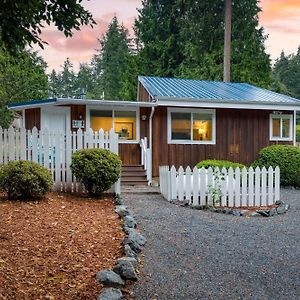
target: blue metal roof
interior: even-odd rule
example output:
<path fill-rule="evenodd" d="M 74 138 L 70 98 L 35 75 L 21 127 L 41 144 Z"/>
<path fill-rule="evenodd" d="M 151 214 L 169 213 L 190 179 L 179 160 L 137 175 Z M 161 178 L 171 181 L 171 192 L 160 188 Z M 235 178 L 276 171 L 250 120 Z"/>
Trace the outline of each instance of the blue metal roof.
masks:
<path fill-rule="evenodd" d="M 284 95 L 277 93 L 245 83 L 229 83 L 213 81 L 208 81 L 174 78 L 149 77 L 143 76 L 139 76 L 139 80 L 152 97 L 156 99 L 161 99 L 184 100 L 193 99 L 218 102 L 260 103 L 295 105 L 300 105 L 300 100 Z"/>
<path fill-rule="evenodd" d="M 12 103 L 7 106 L 9 108 L 14 108 L 26 106 L 29 106 L 43 104 L 48 104 L 57 102 L 57 99 L 55 98 L 49 98 L 51 99 L 41 100 L 34 100 L 23 102 Z"/>

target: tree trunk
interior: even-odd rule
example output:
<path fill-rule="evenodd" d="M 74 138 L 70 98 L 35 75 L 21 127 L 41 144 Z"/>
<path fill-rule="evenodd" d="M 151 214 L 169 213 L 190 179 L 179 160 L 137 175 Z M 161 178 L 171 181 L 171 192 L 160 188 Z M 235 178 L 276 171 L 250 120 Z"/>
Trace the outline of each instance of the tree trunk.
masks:
<path fill-rule="evenodd" d="M 226 82 L 230 82 L 230 74 L 231 54 L 231 32 L 232 12 L 232 0 L 225 0 L 225 24 L 224 45 L 224 68 L 223 81 Z"/>

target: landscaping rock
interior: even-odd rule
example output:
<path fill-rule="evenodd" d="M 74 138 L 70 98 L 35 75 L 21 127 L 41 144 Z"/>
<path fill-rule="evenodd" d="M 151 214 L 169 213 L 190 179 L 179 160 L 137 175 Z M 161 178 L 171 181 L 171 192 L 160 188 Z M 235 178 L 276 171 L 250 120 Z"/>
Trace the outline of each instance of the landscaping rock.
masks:
<path fill-rule="evenodd" d="M 136 228 L 137 224 L 133 217 L 130 215 L 128 215 L 124 217 L 124 226 L 130 228 Z"/>
<path fill-rule="evenodd" d="M 97 299 L 98 300 L 121 300 L 123 296 L 121 291 L 119 289 L 113 288 L 105 288 L 100 294 Z"/>
<path fill-rule="evenodd" d="M 117 273 L 123 278 L 127 280 L 131 280 L 136 281 L 137 279 L 137 275 L 133 266 L 131 262 L 127 261 L 122 261 L 122 263 L 116 265 L 113 269 L 113 271 Z"/>
<path fill-rule="evenodd" d="M 102 271 L 101 271 L 96 274 L 96 280 L 106 286 L 111 287 L 117 287 L 115 288 L 123 287 L 125 283 L 120 276 L 120 275 L 111 270 L 107 269 Z"/>
<path fill-rule="evenodd" d="M 258 217 L 262 215 L 256 212 L 254 212 L 249 215 L 252 217 Z"/>
<path fill-rule="evenodd" d="M 117 195 L 115 198 L 115 205 L 119 206 L 124 204 L 123 203 L 121 196 Z"/>
<path fill-rule="evenodd" d="M 124 247 L 124 252 L 127 257 L 131 257 L 136 258 L 137 256 L 136 252 L 133 251 L 130 246 L 126 244 Z"/>
<path fill-rule="evenodd" d="M 286 203 L 282 200 L 277 200 L 275 203 L 275 205 L 282 205 Z"/>
<path fill-rule="evenodd" d="M 115 211 L 120 217 L 124 218 L 126 216 L 131 214 L 131 213 L 127 206 L 121 205 L 117 205 Z"/>
<path fill-rule="evenodd" d="M 285 206 L 279 206 L 279 208 L 278 206 L 276 210 L 278 214 L 282 214 L 286 213 L 286 211 Z"/>
<path fill-rule="evenodd" d="M 141 252 L 141 251 L 143 247 L 146 243 L 146 239 L 144 236 L 134 229 L 128 229 L 128 233 L 129 232 L 127 239 L 126 237 L 123 243 L 124 243 L 124 245 L 128 244 L 132 250 L 136 252 L 137 253 Z"/>
<path fill-rule="evenodd" d="M 224 214 L 233 214 L 233 211 L 229 208 L 225 208 L 227 207 L 223 208 L 223 210 L 222 210 Z"/>
<path fill-rule="evenodd" d="M 124 264 L 131 263 L 134 268 L 137 266 L 137 260 L 133 257 L 120 257 L 122 258 L 117 259 L 116 264 L 121 264 L 119 265 Z"/>
<path fill-rule="evenodd" d="M 269 216 L 274 216 L 276 213 L 276 208 L 273 208 L 269 210 Z"/>
<path fill-rule="evenodd" d="M 269 210 L 257 210 L 256 212 L 262 216 L 267 217 L 269 217 Z"/>
<path fill-rule="evenodd" d="M 285 204 L 284 207 L 286 211 L 288 211 L 290 207 L 290 205 L 289 204 Z"/>
<path fill-rule="evenodd" d="M 236 216 L 241 216 L 241 211 L 237 210 L 235 210 L 234 212 L 233 210 L 233 215 Z"/>

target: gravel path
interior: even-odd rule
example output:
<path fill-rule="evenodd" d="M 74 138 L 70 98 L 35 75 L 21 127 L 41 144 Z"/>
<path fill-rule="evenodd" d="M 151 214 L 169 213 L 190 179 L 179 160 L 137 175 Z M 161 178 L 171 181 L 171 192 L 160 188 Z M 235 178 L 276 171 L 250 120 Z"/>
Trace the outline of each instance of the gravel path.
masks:
<path fill-rule="evenodd" d="M 143 264 L 139 281 L 131 287 L 135 299 L 155 299 L 159 300 L 168 299 L 180 299 L 184 300 L 195 299 L 300 299 L 300 191 L 288 190 L 282 190 L 282 199 L 289 203 L 291 207 L 287 214 L 268 218 L 246 218 L 178 207 L 165 201 L 160 195 L 130 194 L 123 194 L 124 202 L 133 210 L 139 225 L 143 230 L 148 242 L 144 251 Z"/>

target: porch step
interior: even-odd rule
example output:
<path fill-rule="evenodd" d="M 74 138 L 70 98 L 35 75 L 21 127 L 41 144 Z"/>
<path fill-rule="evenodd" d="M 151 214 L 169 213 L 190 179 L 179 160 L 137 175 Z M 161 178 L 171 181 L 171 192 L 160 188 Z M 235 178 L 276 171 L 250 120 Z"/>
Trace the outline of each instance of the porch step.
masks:
<path fill-rule="evenodd" d="M 140 165 L 124 165 L 123 167 L 122 165 L 121 181 L 121 185 L 125 186 L 129 186 L 142 185 L 147 186 L 148 184 L 146 173 L 145 169 L 144 171 L 144 166 Z"/>

